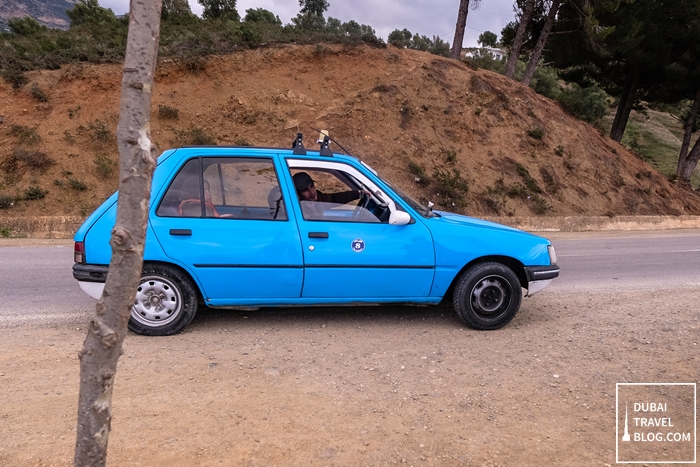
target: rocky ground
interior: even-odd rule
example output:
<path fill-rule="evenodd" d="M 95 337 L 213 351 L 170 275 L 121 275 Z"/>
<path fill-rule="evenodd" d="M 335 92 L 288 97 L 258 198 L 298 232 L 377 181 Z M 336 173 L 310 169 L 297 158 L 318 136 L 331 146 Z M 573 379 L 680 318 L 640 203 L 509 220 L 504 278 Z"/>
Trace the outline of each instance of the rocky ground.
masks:
<path fill-rule="evenodd" d="M 128 335 L 120 362 L 113 399 L 113 429 L 109 443 L 109 464 L 154 466 L 231 465 L 260 466 L 370 466 L 389 465 L 424 466 L 607 466 L 615 464 L 615 383 L 629 381 L 694 382 L 700 365 L 698 345 L 700 291 L 674 288 L 655 291 L 547 292 L 525 300 L 519 316 L 502 331 L 479 332 L 463 328 L 448 308 L 367 308 L 262 310 L 257 312 L 208 312 L 200 314 L 183 334 L 161 339 Z M 0 466 L 71 466 L 75 434 L 79 363 L 76 357 L 86 333 L 81 319 L 68 324 L 4 325 L 0 366 Z M 664 449 L 665 458 L 673 459 L 677 452 Z"/>

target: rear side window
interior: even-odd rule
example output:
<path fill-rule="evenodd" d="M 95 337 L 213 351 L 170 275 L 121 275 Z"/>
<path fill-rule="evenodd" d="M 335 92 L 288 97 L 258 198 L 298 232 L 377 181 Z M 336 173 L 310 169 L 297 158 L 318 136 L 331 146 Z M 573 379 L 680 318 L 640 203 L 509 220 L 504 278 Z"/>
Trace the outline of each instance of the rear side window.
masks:
<path fill-rule="evenodd" d="M 287 220 L 285 205 L 279 187 L 278 177 L 271 159 L 243 158 L 201 158 L 189 161 L 176 176 L 164 197 L 157 212 L 158 216 L 205 217 L 268 220 Z"/>

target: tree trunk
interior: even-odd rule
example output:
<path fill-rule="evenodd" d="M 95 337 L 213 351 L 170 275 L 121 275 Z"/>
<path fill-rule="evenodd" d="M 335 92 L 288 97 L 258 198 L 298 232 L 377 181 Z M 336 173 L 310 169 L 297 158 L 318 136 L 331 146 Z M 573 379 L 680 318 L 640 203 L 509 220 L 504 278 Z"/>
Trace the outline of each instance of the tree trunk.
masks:
<path fill-rule="evenodd" d="M 537 43 L 531 55 L 522 80 L 523 84 L 528 85 L 532 78 L 552 28 L 561 2 L 561 0 L 552 0 L 552 2 L 544 26 Z"/>
<path fill-rule="evenodd" d="M 460 60 L 461 53 L 468 12 L 470 0 L 460 0 L 460 3 L 454 39 L 451 51 L 451 58 L 458 60 Z"/>
<path fill-rule="evenodd" d="M 684 136 L 679 156 L 676 175 L 681 181 L 688 181 L 692 172 L 692 168 L 688 177 L 683 178 L 687 161 L 687 154 L 690 142 L 697 117 L 698 108 L 700 104 L 700 89 L 698 89 L 692 106 L 689 115 L 688 120 L 686 124 Z M 695 163 L 697 165 L 697 158 Z"/>
<path fill-rule="evenodd" d="M 610 136 L 614 141 L 620 142 L 624 134 L 629 116 L 636 98 L 641 73 L 641 69 L 638 65 L 633 72 L 633 74 L 624 90 L 617 108 L 616 115 L 611 129 Z"/>
<path fill-rule="evenodd" d="M 683 169 L 679 177 L 680 180 L 685 183 L 689 183 L 693 172 L 695 169 L 700 159 L 700 138 L 697 139 L 692 149 L 686 158 Z"/>
<path fill-rule="evenodd" d="M 150 109 L 159 35 L 161 0 L 145 1 L 131 0 L 129 29 L 122 83 L 120 111 L 117 133 L 120 157 L 120 181 L 116 223 L 112 231 L 112 257 L 103 295 L 96 306 L 96 312 L 89 323 L 87 336 L 80 354 L 81 369 L 77 433 L 74 463 L 76 467 L 105 465 L 111 418 L 111 400 L 118 359 L 122 352 L 122 344 L 127 331 L 127 323 L 141 273 L 152 175 L 155 167 L 155 149 L 150 140 Z"/>
<path fill-rule="evenodd" d="M 506 66 L 505 76 L 512 79 L 514 78 L 515 70 L 522 45 L 523 44 L 528 25 L 530 23 L 534 9 L 535 4 L 535 0 L 527 0 L 516 34 L 513 45 L 509 53 Z"/>

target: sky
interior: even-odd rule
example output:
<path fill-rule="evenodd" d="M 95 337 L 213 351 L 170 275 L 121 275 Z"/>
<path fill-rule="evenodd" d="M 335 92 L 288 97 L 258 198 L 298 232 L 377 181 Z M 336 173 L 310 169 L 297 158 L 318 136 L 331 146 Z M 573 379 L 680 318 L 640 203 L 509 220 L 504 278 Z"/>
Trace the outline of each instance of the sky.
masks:
<path fill-rule="evenodd" d="M 411 32 L 430 37 L 437 36 L 452 45 L 459 6 L 459 0 L 328 0 L 330 6 L 325 15 L 326 19 L 330 17 L 336 18 L 343 22 L 354 20 L 361 24 L 366 24 L 374 28 L 377 35 L 386 41 L 390 32 L 396 29 L 407 29 Z M 512 7 L 516 0 L 481 0 L 477 9 L 469 9 L 463 47 L 477 46 L 478 36 L 485 31 L 491 31 L 499 36 L 503 27 L 516 18 Z M 237 0 L 237 8 L 241 17 L 245 17 L 245 10 L 251 8 L 264 8 L 279 16 L 283 24 L 289 24 L 300 10 L 298 0 Z M 112 9 L 117 15 L 127 13 L 129 6 L 129 0 L 98 0 L 101 6 Z M 188 0 L 194 14 L 201 15 L 202 7 L 196 0 Z"/>

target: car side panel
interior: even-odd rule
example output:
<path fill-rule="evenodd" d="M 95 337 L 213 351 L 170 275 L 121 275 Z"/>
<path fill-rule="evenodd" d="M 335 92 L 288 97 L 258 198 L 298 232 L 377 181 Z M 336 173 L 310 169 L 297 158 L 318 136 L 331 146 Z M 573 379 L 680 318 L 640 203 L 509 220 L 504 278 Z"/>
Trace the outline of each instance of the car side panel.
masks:
<path fill-rule="evenodd" d="M 512 258 L 527 266 L 539 265 L 544 266 L 549 265 L 549 256 L 547 250 L 547 242 L 538 237 L 515 231 L 492 229 L 468 226 L 460 226 L 441 222 L 439 218 L 424 220 L 433 234 L 435 243 L 436 263 L 436 269 L 431 296 L 444 296 L 452 282 L 465 265 L 478 258 L 486 256 L 504 256 Z"/>
<path fill-rule="evenodd" d="M 112 251 L 110 243 L 111 233 L 116 221 L 117 204 L 115 203 L 106 210 L 92 226 L 84 237 L 86 252 L 86 264 L 110 265 Z M 144 254 L 144 261 L 169 261 L 157 240 L 149 222 L 147 227 Z"/>

